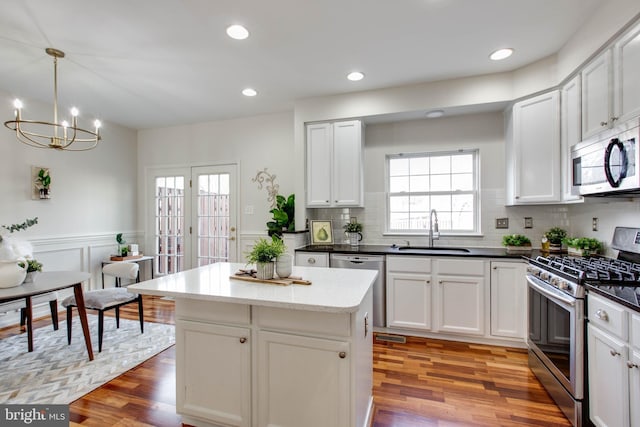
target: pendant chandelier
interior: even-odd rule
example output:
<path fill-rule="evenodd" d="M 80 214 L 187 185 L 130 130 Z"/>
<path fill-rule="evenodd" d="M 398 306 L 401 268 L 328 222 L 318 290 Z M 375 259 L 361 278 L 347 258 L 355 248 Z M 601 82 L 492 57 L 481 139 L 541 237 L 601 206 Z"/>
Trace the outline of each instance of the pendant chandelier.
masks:
<path fill-rule="evenodd" d="M 101 138 L 99 131 L 101 124 L 99 120 L 94 121 L 95 131 L 88 130 L 78 127 L 77 121 L 78 111 L 76 107 L 70 108 L 71 124 L 66 120 L 58 121 L 57 88 L 57 58 L 64 58 L 65 52 L 52 48 L 46 48 L 46 53 L 53 57 L 54 67 L 54 82 L 53 121 L 23 120 L 22 115 L 22 102 L 18 99 L 14 100 L 15 114 L 15 119 L 4 122 L 6 127 L 15 132 L 18 140 L 23 143 L 32 147 L 72 151 L 83 151 L 90 150 L 96 147 Z"/>

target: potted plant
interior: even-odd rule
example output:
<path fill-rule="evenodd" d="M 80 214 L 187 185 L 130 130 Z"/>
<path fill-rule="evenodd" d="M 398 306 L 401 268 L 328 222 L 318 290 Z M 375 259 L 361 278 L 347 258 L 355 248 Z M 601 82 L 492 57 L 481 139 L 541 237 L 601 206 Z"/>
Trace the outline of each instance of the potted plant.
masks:
<path fill-rule="evenodd" d="M 524 235 L 516 234 L 503 236 L 502 243 L 506 248 L 507 253 L 527 253 L 532 250 L 531 243 L 530 239 Z"/>
<path fill-rule="evenodd" d="M 362 224 L 357 222 L 356 220 L 353 220 L 343 226 L 346 235 L 349 241 L 352 246 L 358 246 L 359 242 L 361 241 L 363 237 L 361 233 L 363 228 Z"/>
<path fill-rule="evenodd" d="M 257 279 L 266 280 L 274 278 L 274 260 L 285 252 L 285 247 L 284 242 L 277 236 L 272 236 L 271 241 L 261 238 L 255 243 L 251 251 L 246 254 L 248 263 L 256 263 L 256 275 Z"/>
<path fill-rule="evenodd" d="M 39 190 L 41 200 L 42 199 L 46 199 L 50 198 L 49 189 L 51 183 L 51 178 L 48 169 L 41 168 L 38 173 L 36 180 L 36 185 Z"/>
<path fill-rule="evenodd" d="M 26 241 L 9 236 L 14 232 L 24 230 L 38 223 L 38 218 L 36 218 L 26 220 L 20 224 L 4 225 L 0 226 L 0 288 L 6 288 L 20 285 L 24 280 L 27 274 L 25 260 L 31 257 L 33 252 L 31 244 Z M 23 265 L 19 265 L 22 261 Z"/>
<path fill-rule="evenodd" d="M 602 243 L 596 239 L 592 238 L 584 237 L 576 238 L 568 237 L 563 239 L 563 243 L 567 245 L 569 255 L 583 256 L 587 256 L 591 255 L 596 254 L 602 249 Z"/>
<path fill-rule="evenodd" d="M 269 236 L 281 236 L 283 231 L 295 231 L 295 194 L 292 194 L 287 197 L 276 195 L 276 208 L 272 209 L 269 211 L 273 216 L 272 221 L 267 222 L 268 232 Z"/>
<path fill-rule="evenodd" d="M 27 272 L 26 277 L 24 281 L 25 283 L 34 282 L 38 273 L 42 271 L 43 264 L 39 262 L 35 259 L 28 259 L 25 261 L 19 263 L 20 267 L 25 268 Z"/>
<path fill-rule="evenodd" d="M 560 252 L 562 249 L 562 243 L 563 239 L 567 236 L 567 232 L 563 229 L 558 227 L 553 227 L 543 234 L 549 242 L 549 252 Z"/>
<path fill-rule="evenodd" d="M 126 245 L 126 241 L 123 237 L 123 233 L 118 233 L 116 236 L 116 240 L 118 245 L 117 254 L 119 256 L 125 257 L 128 253 L 128 249 Z"/>

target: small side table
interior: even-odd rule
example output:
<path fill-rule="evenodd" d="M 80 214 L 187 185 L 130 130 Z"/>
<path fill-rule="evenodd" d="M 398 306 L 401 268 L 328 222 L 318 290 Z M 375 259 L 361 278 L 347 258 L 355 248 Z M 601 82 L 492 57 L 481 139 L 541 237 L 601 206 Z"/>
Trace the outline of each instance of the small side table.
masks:
<path fill-rule="evenodd" d="M 155 278 L 154 277 L 154 257 L 152 256 L 142 256 L 142 257 L 134 259 L 121 261 L 114 261 L 110 259 L 102 261 L 102 267 L 107 264 L 119 262 L 133 262 L 137 263 L 146 262 L 150 262 L 151 266 L 151 279 Z M 101 273 L 102 277 L 102 287 L 104 290 L 104 273 Z"/>

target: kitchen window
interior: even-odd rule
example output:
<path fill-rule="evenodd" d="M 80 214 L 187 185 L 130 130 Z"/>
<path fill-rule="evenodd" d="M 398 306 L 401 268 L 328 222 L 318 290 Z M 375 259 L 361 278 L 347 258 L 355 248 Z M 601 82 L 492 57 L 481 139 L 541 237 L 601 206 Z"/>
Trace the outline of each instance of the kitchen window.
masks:
<path fill-rule="evenodd" d="M 478 202 L 479 198 L 478 150 L 460 150 L 453 152 L 442 152 L 387 155 L 387 233 L 423 233 L 429 229 L 429 215 L 432 208 L 437 211 L 439 231 L 446 234 L 470 234 L 479 232 Z"/>

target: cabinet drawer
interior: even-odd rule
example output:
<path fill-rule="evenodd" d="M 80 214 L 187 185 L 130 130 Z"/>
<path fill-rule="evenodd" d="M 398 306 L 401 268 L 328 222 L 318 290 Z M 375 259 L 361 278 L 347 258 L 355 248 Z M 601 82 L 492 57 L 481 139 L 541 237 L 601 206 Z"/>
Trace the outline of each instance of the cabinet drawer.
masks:
<path fill-rule="evenodd" d="M 431 258 L 425 257 L 397 256 L 387 256 L 386 263 L 387 261 L 387 271 L 415 273 L 431 273 Z"/>
<path fill-rule="evenodd" d="M 640 351 L 640 314 L 631 314 L 631 321 L 630 344 L 636 351 Z"/>
<path fill-rule="evenodd" d="M 626 341 L 628 337 L 628 326 L 627 313 L 623 307 L 592 292 L 590 292 L 587 299 L 588 309 L 588 317 L 590 324 L 604 330 L 609 332 Z"/>
<path fill-rule="evenodd" d="M 176 319 L 191 320 L 204 322 L 225 323 L 247 325 L 250 323 L 250 310 L 249 305 L 210 301 L 204 301 L 192 299 L 177 299 L 175 306 Z"/>
<path fill-rule="evenodd" d="M 436 260 L 438 274 L 466 275 L 475 276 L 484 276 L 485 272 L 485 261 L 481 260 L 473 260 L 450 258 L 445 259 L 440 259 Z"/>
<path fill-rule="evenodd" d="M 295 266 L 314 267 L 329 267 L 329 254 L 325 252 L 296 252 L 295 259 Z"/>
<path fill-rule="evenodd" d="M 351 335 L 350 313 L 331 313 L 310 311 L 283 309 L 268 307 L 255 306 L 253 309 L 256 324 L 263 329 L 271 329 L 285 331 L 346 337 Z"/>

